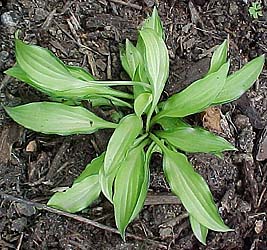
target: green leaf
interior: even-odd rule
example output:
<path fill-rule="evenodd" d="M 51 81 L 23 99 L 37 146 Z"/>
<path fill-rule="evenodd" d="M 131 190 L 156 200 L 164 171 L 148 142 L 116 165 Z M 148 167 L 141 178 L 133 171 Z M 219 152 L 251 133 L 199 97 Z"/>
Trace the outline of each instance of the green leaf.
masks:
<path fill-rule="evenodd" d="M 25 82 L 31 85 L 35 85 L 34 84 L 28 76 L 21 68 L 18 64 L 16 64 L 11 68 L 10 68 L 4 72 L 6 74 L 12 77 L 14 77 L 21 81 Z"/>
<path fill-rule="evenodd" d="M 125 48 L 120 51 L 120 57 L 122 64 L 123 67 L 128 74 L 133 81 L 134 79 L 135 73 L 137 69 L 138 65 L 139 65 L 144 62 L 143 61 L 142 57 L 137 48 L 127 39 L 126 38 L 126 43 Z"/>
<path fill-rule="evenodd" d="M 132 96 L 126 93 L 107 87 L 105 86 L 130 85 L 140 85 L 144 86 L 144 83 L 125 81 L 89 81 L 90 75 L 80 68 L 68 66 L 66 66 L 48 50 L 34 45 L 28 45 L 17 38 L 15 42 L 16 46 L 16 58 L 20 67 L 27 75 L 30 80 L 30 83 L 34 83 L 34 87 L 56 97 L 69 98 L 75 97 L 80 94 L 82 98 L 94 95 L 109 95 L 124 98 L 132 98 Z M 87 77 L 87 81 L 83 80 Z"/>
<path fill-rule="evenodd" d="M 122 64 L 123 67 L 133 81 L 136 81 L 147 82 L 147 78 L 144 71 L 143 58 L 138 49 L 127 39 L 126 40 L 126 44 L 125 48 L 121 49 L 120 53 L 120 57 Z M 141 93 L 145 91 L 143 86 L 134 86 L 133 88 L 134 92 L 134 96 L 136 97 Z"/>
<path fill-rule="evenodd" d="M 204 180 L 199 174 L 195 172 L 192 165 L 188 161 L 185 155 L 170 150 L 164 146 L 162 149 L 164 150 L 163 161 L 164 173 L 167 178 L 172 191 L 172 192 L 176 194 L 189 213 L 191 215 L 199 221 L 204 226 L 215 231 L 226 232 L 231 230 L 224 224 L 219 214 L 214 202 L 210 191 L 208 186 Z"/>
<path fill-rule="evenodd" d="M 118 167 L 124 158 L 129 148 L 133 143 L 136 137 L 138 136 L 142 129 L 142 121 L 140 118 L 133 114 L 129 115 L 128 115 L 122 119 L 118 126 L 111 137 L 107 148 L 107 151 L 104 162 L 104 168 L 105 174 L 109 174 L 109 173 L 113 172 L 114 169 L 118 168 Z"/>
<path fill-rule="evenodd" d="M 73 107 L 58 103 L 48 102 L 36 102 L 28 104 L 15 107 L 5 107 L 6 112 L 8 113 L 11 118 L 21 125 L 29 129 L 47 134 L 57 134 L 61 135 L 80 134 L 89 134 L 94 132 L 100 129 L 109 128 L 116 128 L 118 125 L 104 120 L 98 117 L 94 114 L 86 109 L 81 107 Z"/>
<path fill-rule="evenodd" d="M 111 96 L 104 96 L 104 95 L 100 97 L 98 96 L 94 96 L 90 97 L 89 96 L 87 100 L 91 102 L 92 107 L 106 106 L 110 106 L 114 107 L 115 106 L 122 107 L 126 107 L 133 108 L 131 104 L 118 98 Z"/>
<path fill-rule="evenodd" d="M 72 187 L 63 192 L 58 192 L 53 195 L 49 200 L 47 205 L 53 207 L 72 213 L 74 213 L 82 210 L 89 206 L 92 202 L 98 198 L 101 190 L 100 187 L 98 180 L 98 175 L 92 175 L 85 178 L 79 182 L 74 184 Z"/>
<path fill-rule="evenodd" d="M 197 152 L 202 152 L 206 153 L 213 152 L 220 152 L 228 150 L 236 150 L 236 148 L 223 138 L 215 135 L 201 128 L 183 127 L 179 127 L 165 131 L 160 131 L 156 132 L 156 135 L 163 139 L 167 140 L 169 143 L 183 151 L 192 153 Z"/>
<path fill-rule="evenodd" d="M 206 239 L 208 232 L 208 228 L 207 228 L 198 222 L 193 216 L 189 215 L 190 224 L 193 232 L 196 237 L 202 244 L 206 245 Z"/>
<path fill-rule="evenodd" d="M 154 30 L 148 28 L 140 30 L 140 35 L 143 41 L 145 48 L 144 60 L 149 81 L 151 85 L 153 97 L 152 108 L 151 107 L 152 113 L 155 108 L 160 98 L 161 94 L 163 90 L 168 77 L 169 71 L 169 62 L 168 51 L 164 42 L 162 38 L 158 36 Z"/>
<path fill-rule="evenodd" d="M 123 238 L 125 238 L 125 230 L 127 226 L 135 217 L 139 212 L 144 203 L 146 196 L 148 185 L 148 171 L 145 167 L 145 156 L 143 148 L 146 145 L 142 144 L 137 147 L 130 150 L 126 158 L 123 160 L 116 176 L 114 187 L 114 196 L 113 200 L 115 213 L 115 218 L 116 224 Z M 135 210 L 138 205 L 139 210 Z"/>
<path fill-rule="evenodd" d="M 99 174 L 100 169 L 103 165 L 104 162 L 105 152 L 99 156 L 91 161 L 77 178 L 75 179 L 74 184 L 80 182 L 89 176 Z"/>
<path fill-rule="evenodd" d="M 164 39 L 164 33 L 162 24 L 156 7 L 154 7 L 151 17 L 147 18 L 142 28 L 143 29 L 149 28 L 154 30 L 158 36 Z"/>
<path fill-rule="evenodd" d="M 190 124 L 189 124 L 185 122 L 180 118 L 172 117 L 164 117 L 160 119 L 157 121 L 158 125 L 159 123 L 163 129 L 166 130 L 174 129 L 178 127 L 191 127 Z"/>
<path fill-rule="evenodd" d="M 153 98 L 151 94 L 147 92 L 140 94 L 135 100 L 134 105 L 134 109 L 137 116 L 141 117 L 142 114 L 145 113 L 151 103 Z"/>
<path fill-rule="evenodd" d="M 214 52 L 212 56 L 211 62 L 210 64 L 210 68 L 208 72 L 208 74 L 214 73 L 215 72 L 219 70 L 221 66 L 227 62 L 228 43 L 228 40 L 225 40 Z"/>
<path fill-rule="evenodd" d="M 57 58 L 48 50 L 34 45 L 28 45 L 17 38 L 15 42 L 16 48 L 16 58 L 18 63 L 21 68 L 28 76 L 31 80 L 35 82 L 40 84 L 40 87 L 58 90 L 70 89 L 79 86 L 79 87 L 88 86 L 87 82 L 76 79 L 73 77 L 63 63 Z"/>
<path fill-rule="evenodd" d="M 259 76 L 262 70 L 264 65 L 265 59 L 264 55 L 262 55 L 252 60 L 245 65 L 239 70 L 232 74 L 227 78 L 224 86 L 222 90 L 218 95 L 213 101 L 213 105 L 228 103 L 237 99 L 249 89 L 257 79 Z"/>
<path fill-rule="evenodd" d="M 218 94 L 222 89 L 225 83 L 226 78 L 229 67 L 229 63 L 225 63 L 219 70 L 214 73 L 210 74 L 203 78 L 193 83 L 188 87 L 182 91 L 170 97 L 165 103 L 162 110 L 156 115 L 152 121 L 154 122 L 163 117 L 183 117 L 199 112 L 204 109 L 211 105 Z"/>
<path fill-rule="evenodd" d="M 84 69 L 78 66 L 71 66 L 69 65 L 65 67 L 69 70 L 69 71 L 72 76 L 78 79 L 86 81 L 91 81 L 95 80 L 94 76 L 92 75 Z"/>
<path fill-rule="evenodd" d="M 113 186 L 116 175 L 120 166 L 121 165 L 117 165 L 111 173 L 106 174 L 104 168 L 104 164 L 103 167 L 100 168 L 99 176 L 99 180 L 101 187 L 102 192 L 108 200 L 112 203 L 113 203 Z"/>

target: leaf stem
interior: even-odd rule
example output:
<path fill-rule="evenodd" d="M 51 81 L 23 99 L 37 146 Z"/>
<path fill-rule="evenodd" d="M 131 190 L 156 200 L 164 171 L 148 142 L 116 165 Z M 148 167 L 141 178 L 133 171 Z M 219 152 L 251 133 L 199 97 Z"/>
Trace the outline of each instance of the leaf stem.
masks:
<path fill-rule="evenodd" d="M 150 132 L 149 136 L 162 150 L 163 151 L 169 150 L 167 148 L 161 140 L 155 135 L 151 133 Z"/>

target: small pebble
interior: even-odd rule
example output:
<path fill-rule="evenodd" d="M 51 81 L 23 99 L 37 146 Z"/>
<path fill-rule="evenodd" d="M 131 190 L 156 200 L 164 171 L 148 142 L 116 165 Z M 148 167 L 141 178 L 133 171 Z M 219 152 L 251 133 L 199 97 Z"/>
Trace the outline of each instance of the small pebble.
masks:
<path fill-rule="evenodd" d="M 11 227 L 12 230 L 17 232 L 21 233 L 27 225 L 27 219 L 24 217 L 20 217 L 22 218 L 18 218 L 14 220 L 13 221 Z"/>
<path fill-rule="evenodd" d="M 6 12 L 1 15 L 1 23 L 5 26 L 9 27 L 16 26 L 17 22 L 16 24 L 16 13 L 12 11 L 8 11 L 10 12 Z"/>
<path fill-rule="evenodd" d="M 17 210 L 20 215 L 23 215 L 28 217 L 34 215 L 36 213 L 36 209 L 33 207 L 26 204 L 21 203 L 17 203 L 16 206 Z"/>
<path fill-rule="evenodd" d="M 9 52 L 5 51 L 1 51 L 0 54 L 0 60 L 1 62 L 5 62 L 9 57 Z"/>
<path fill-rule="evenodd" d="M 263 228 L 263 220 L 257 220 L 255 224 L 255 228 L 254 229 L 257 234 L 260 234 L 262 232 Z"/>
<path fill-rule="evenodd" d="M 34 141 L 30 141 L 26 147 L 26 152 L 33 152 L 37 151 L 37 145 L 36 141 L 32 140 Z"/>

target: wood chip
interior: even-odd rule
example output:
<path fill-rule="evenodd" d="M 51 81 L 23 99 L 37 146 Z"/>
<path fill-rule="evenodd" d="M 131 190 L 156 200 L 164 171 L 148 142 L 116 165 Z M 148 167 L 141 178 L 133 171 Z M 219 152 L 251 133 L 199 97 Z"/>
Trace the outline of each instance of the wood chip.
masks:
<path fill-rule="evenodd" d="M 220 121 L 221 121 L 220 109 L 216 107 L 211 107 L 202 112 L 202 117 L 203 127 L 208 129 L 209 130 L 214 132 L 221 133 L 222 131 L 221 125 Z"/>
<path fill-rule="evenodd" d="M 258 146 L 256 158 L 257 161 L 263 161 L 267 159 L 267 125 L 261 134 L 261 136 L 258 143 Z"/>
<path fill-rule="evenodd" d="M 7 164 L 11 159 L 11 155 L 12 147 L 15 142 L 19 141 L 22 135 L 23 130 L 24 129 L 15 124 L 11 124 L 11 125 L 4 127 L 3 128 L 0 137 L 0 163 L 2 163 Z"/>
<path fill-rule="evenodd" d="M 26 147 L 26 152 L 36 152 L 37 150 L 37 145 L 36 141 L 32 140 L 34 141 L 30 141 Z"/>

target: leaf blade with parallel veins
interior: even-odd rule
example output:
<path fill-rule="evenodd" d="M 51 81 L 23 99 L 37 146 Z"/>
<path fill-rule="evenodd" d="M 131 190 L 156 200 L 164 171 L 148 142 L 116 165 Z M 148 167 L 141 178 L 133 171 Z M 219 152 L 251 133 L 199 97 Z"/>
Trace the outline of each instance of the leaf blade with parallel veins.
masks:
<path fill-rule="evenodd" d="M 104 163 L 104 168 L 105 174 L 108 174 L 114 171 L 124 158 L 129 148 L 133 143 L 135 139 L 141 131 L 142 129 L 142 122 L 140 118 L 133 114 L 129 115 L 128 115 L 121 120 L 118 126 L 111 137 L 108 145 Z"/>
<path fill-rule="evenodd" d="M 201 111 L 211 105 L 213 101 L 220 92 L 224 86 L 227 75 L 229 68 L 229 62 L 222 66 L 219 70 L 214 73 L 210 74 L 203 78 L 193 83 L 188 87 L 182 91 L 170 97 L 164 104 L 162 110 L 153 118 L 154 122 L 163 117 L 184 117 Z"/>
<path fill-rule="evenodd" d="M 189 215 L 189 219 L 192 230 L 195 236 L 202 244 L 206 245 L 206 239 L 208 232 L 208 228 L 207 228 L 198 222 L 193 216 Z"/>
<path fill-rule="evenodd" d="M 223 138 L 215 135 L 201 128 L 185 127 L 180 127 L 172 129 L 165 131 L 160 131 L 156 132 L 156 135 L 163 139 L 164 139 L 177 148 L 186 152 L 194 153 L 199 152 L 207 153 L 216 152 L 220 152 L 228 150 L 236 150 L 236 148 Z"/>
<path fill-rule="evenodd" d="M 143 148 L 146 144 L 142 144 L 135 148 L 131 149 L 126 157 L 122 162 L 115 179 L 114 188 L 114 196 L 113 201 L 115 213 L 115 218 L 116 224 L 123 238 L 125 237 L 125 230 L 127 226 L 135 217 L 139 211 L 143 204 L 145 200 L 146 194 L 143 189 L 147 190 L 148 177 L 147 170 L 143 167 L 145 167 L 145 156 Z M 138 209 L 135 207 L 138 206 Z"/>
<path fill-rule="evenodd" d="M 197 218 L 200 223 L 206 227 L 215 231 L 226 232 L 231 230 L 225 225 L 220 217 L 207 184 L 204 180 L 199 174 L 195 172 L 192 166 L 188 161 L 185 155 L 177 152 L 172 151 L 165 147 L 164 146 L 163 162 L 164 172 L 170 185 L 172 192 L 176 194 L 186 209 L 193 217 Z"/>
<path fill-rule="evenodd" d="M 118 126 L 116 124 L 106 121 L 89 111 L 82 107 L 74 107 L 65 105 L 60 103 L 46 102 L 35 102 L 37 103 L 32 103 L 15 107 L 5 107 L 6 112 L 18 123 L 29 129 L 47 134 L 57 134 L 61 135 L 80 134 L 87 134 L 95 132 L 99 129 L 110 128 L 115 128 Z M 32 116 L 35 119 L 31 119 Z"/>
<path fill-rule="evenodd" d="M 79 182 L 74 184 L 74 185 L 65 191 L 63 192 L 58 192 L 53 195 L 49 200 L 47 205 L 53 207 L 72 213 L 74 213 L 82 210 L 89 206 L 91 203 L 99 197 L 101 189 L 98 180 L 98 175 L 92 175 L 85 178 Z"/>
<path fill-rule="evenodd" d="M 265 59 L 264 55 L 262 55 L 252 60 L 246 64 L 239 70 L 235 72 L 228 77 L 227 78 L 225 84 L 223 88 L 213 102 L 213 105 L 215 105 L 227 103 L 233 101 L 237 99 L 249 89 L 257 79 L 259 76 L 262 70 L 264 65 Z"/>

